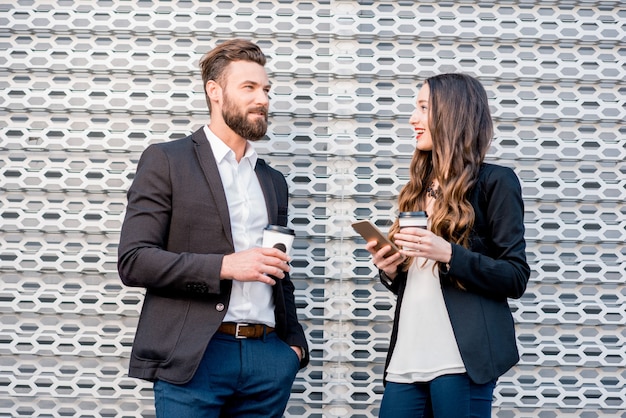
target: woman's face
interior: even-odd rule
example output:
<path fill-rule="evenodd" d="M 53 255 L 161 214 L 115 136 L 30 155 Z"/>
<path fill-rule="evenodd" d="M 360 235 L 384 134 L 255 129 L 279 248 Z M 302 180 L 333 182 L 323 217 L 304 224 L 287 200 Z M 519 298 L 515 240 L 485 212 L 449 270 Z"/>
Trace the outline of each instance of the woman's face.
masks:
<path fill-rule="evenodd" d="M 411 116 L 409 123 L 413 126 L 417 143 L 416 146 L 419 150 L 426 151 L 432 151 L 433 144 L 428 122 L 429 116 L 429 100 L 430 92 L 428 84 L 424 83 L 418 94 L 416 105 L 416 109 Z"/>

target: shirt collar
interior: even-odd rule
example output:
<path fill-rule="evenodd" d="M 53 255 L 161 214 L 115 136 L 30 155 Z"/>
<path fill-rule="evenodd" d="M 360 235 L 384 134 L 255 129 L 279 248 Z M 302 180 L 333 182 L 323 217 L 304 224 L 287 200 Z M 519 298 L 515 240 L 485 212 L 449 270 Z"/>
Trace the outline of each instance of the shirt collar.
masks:
<path fill-rule="evenodd" d="M 202 127 L 210 145 L 217 163 L 220 164 L 229 154 L 233 161 L 235 158 L 234 151 L 229 147 L 218 137 L 211 131 L 207 124 Z M 254 169 L 258 158 L 256 151 L 250 142 L 247 141 L 245 154 L 240 162 L 249 161 L 250 166 Z"/>

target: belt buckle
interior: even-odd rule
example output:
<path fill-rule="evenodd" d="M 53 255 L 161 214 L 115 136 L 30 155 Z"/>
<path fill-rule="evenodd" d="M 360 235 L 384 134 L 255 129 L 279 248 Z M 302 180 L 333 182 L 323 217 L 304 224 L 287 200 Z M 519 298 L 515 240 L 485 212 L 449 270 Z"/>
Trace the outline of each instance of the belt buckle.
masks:
<path fill-rule="evenodd" d="M 250 324 L 244 323 L 236 323 L 235 334 L 235 338 L 240 339 L 247 339 L 248 337 L 244 335 L 240 335 L 240 328 L 242 327 L 246 327 Z"/>

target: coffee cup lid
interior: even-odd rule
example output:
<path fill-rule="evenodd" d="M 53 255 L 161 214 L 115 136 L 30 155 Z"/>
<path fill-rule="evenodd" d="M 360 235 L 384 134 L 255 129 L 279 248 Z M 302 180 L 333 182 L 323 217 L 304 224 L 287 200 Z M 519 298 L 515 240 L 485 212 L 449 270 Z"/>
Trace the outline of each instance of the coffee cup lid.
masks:
<path fill-rule="evenodd" d="M 399 214 L 399 218 L 419 217 L 427 217 L 427 213 L 424 211 L 412 211 L 408 212 L 400 212 Z"/>
<path fill-rule="evenodd" d="M 295 231 L 292 229 L 284 226 L 276 225 L 268 225 L 263 229 L 273 231 L 289 235 L 295 235 Z"/>

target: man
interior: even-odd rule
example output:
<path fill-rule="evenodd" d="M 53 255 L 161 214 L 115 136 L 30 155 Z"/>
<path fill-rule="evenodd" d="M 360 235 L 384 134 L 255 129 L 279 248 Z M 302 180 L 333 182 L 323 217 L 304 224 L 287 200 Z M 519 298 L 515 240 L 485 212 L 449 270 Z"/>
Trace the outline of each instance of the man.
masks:
<path fill-rule="evenodd" d="M 246 40 L 231 40 L 222 43 L 203 57 L 200 64 L 207 102 L 211 116 L 210 122 L 186 138 L 149 146 L 141 156 L 133 183 L 128 192 L 128 204 L 119 246 L 118 269 L 124 285 L 146 288 L 145 298 L 131 355 L 129 376 L 154 381 L 157 418 L 262 417 L 280 417 L 284 412 L 297 371 L 308 363 L 308 349 L 303 330 L 297 319 L 293 283 L 289 279 L 288 255 L 275 248 L 260 248 L 264 226 L 271 224 L 287 226 L 288 189 L 284 177 L 258 157 L 250 143 L 264 137 L 267 127 L 270 83 L 264 67 L 266 60 L 258 46 Z"/>

